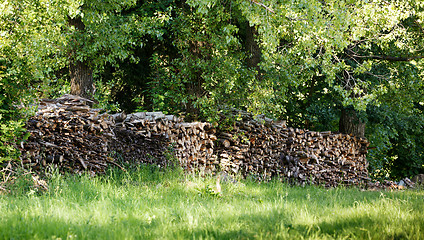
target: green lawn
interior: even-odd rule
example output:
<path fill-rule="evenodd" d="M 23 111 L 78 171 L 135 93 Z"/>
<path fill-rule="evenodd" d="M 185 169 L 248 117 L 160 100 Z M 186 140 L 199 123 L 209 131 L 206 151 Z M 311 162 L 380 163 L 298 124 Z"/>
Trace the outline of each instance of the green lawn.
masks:
<path fill-rule="evenodd" d="M 413 190 L 392 192 L 384 191 L 380 192 L 362 191 L 358 189 L 327 189 L 319 187 L 292 187 L 278 182 L 260 183 L 246 180 L 235 183 L 223 183 L 221 197 L 207 190 L 215 185 L 215 179 L 192 176 L 185 176 L 179 171 L 162 173 L 148 167 L 144 167 L 129 173 L 114 170 L 102 177 L 51 175 L 48 192 L 41 193 L 27 187 L 23 179 L 13 193 L 0 195 L 0 239 L 424 239 L 424 191 Z"/>

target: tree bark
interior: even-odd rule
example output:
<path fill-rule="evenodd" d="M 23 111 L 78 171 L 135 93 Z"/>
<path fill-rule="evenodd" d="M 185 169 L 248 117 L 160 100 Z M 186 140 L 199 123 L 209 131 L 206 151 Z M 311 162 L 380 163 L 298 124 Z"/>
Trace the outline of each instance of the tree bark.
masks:
<path fill-rule="evenodd" d="M 351 134 L 358 137 L 365 137 L 365 128 L 366 124 L 359 118 L 355 110 L 351 109 L 342 109 L 339 124 L 339 131 L 342 133 L 347 134 Z"/>
<path fill-rule="evenodd" d="M 93 98 L 94 91 L 93 82 L 92 69 L 83 62 L 78 61 L 74 61 L 76 62 L 70 63 L 69 70 L 71 82 L 71 94 L 83 97 L 89 99 Z"/>
<path fill-rule="evenodd" d="M 85 26 L 82 20 L 79 16 L 75 18 L 69 18 L 68 22 L 70 26 L 74 26 L 76 30 L 76 34 L 74 34 L 73 44 L 73 48 L 70 52 L 70 59 L 69 70 L 71 85 L 71 94 L 79 96 L 90 99 L 92 99 L 94 93 L 93 76 L 93 72 L 91 68 L 86 61 L 82 62 L 76 59 L 77 48 L 83 46 L 84 42 L 83 43 L 79 36 L 85 31 Z"/>
<path fill-rule="evenodd" d="M 259 71 L 260 73 L 260 69 L 258 65 L 261 59 L 261 50 L 256 40 L 256 38 L 258 34 L 257 30 L 255 26 L 250 26 L 250 22 L 246 22 L 246 47 L 247 51 L 250 55 L 248 59 L 247 60 L 247 65 L 248 67 L 256 69 L 258 73 L 257 77 L 259 77 L 260 76 Z"/>

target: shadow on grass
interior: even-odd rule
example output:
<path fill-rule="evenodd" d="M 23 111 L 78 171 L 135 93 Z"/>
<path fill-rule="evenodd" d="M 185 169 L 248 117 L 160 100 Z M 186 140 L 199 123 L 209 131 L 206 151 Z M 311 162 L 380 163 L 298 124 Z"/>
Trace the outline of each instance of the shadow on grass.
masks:
<path fill-rule="evenodd" d="M 214 227 L 215 223 L 210 223 L 210 226 L 192 229 L 188 227 L 181 228 L 173 231 L 163 232 L 163 225 L 159 224 L 154 221 L 150 223 L 141 221 L 139 219 L 130 217 L 120 219 L 110 223 L 102 225 L 93 224 L 83 220 L 79 223 L 73 223 L 59 219 L 49 219 L 14 217 L 1 218 L 0 229 L 0 239 L 70 239 L 74 238 L 79 239 L 191 239 L 204 238 L 227 239 L 250 239 L 255 238 L 255 233 L 245 228 L 235 230 L 229 229 L 219 229 Z"/>
<path fill-rule="evenodd" d="M 234 214 L 223 212 L 214 216 L 210 222 L 203 222 L 199 223 L 195 226 L 187 228 L 180 228 L 170 233 L 170 238 L 173 239 L 181 238 L 186 239 L 269 239 L 294 237 L 297 234 L 289 235 L 289 231 L 291 227 L 292 217 L 290 213 L 285 211 L 280 210 L 275 207 L 270 211 L 261 212 L 260 210 L 252 211 L 252 213 L 244 213 Z"/>
<path fill-rule="evenodd" d="M 359 216 L 355 217 L 347 217 L 342 219 L 338 218 L 327 221 L 324 221 L 314 226 L 308 225 L 298 225 L 293 228 L 305 237 L 322 236 L 330 236 L 337 239 L 347 238 L 350 239 L 395 239 L 424 239 L 424 223 L 423 219 L 417 217 L 402 221 L 397 224 L 387 222 L 380 219 L 374 219 L 367 216 Z"/>

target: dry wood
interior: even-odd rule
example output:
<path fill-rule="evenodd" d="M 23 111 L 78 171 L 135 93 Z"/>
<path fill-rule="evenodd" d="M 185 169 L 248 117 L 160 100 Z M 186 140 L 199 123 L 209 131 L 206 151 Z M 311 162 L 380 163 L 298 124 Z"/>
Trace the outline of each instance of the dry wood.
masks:
<path fill-rule="evenodd" d="M 21 145 L 23 163 L 36 170 L 52 164 L 71 172 L 89 171 L 93 173 L 102 173 L 110 164 L 125 170 L 119 162 L 155 164 L 162 167 L 172 164 L 165 155 L 174 154 L 180 165 L 188 171 L 226 171 L 230 173 L 240 173 L 245 176 L 252 175 L 264 180 L 274 176 L 284 177 L 288 182 L 303 184 L 323 184 L 327 186 L 336 186 L 340 184 L 361 184 L 368 180 L 366 155 L 368 144 L 367 139 L 329 132 L 317 132 L 292 128 L 287 128 L 284 121 L 275 121 L 262 115 L 256 116 L 243 111 L 233 110 L 234 119 L 242 119 L 234 124 L 231 131 L 221 131 L 212 124 L 200 122 L 188 123 L 177 117 L 159 112 L 141 112 L 129 114 L 121 113 L 110 115 L 89 107 L 90 100 L 70 95 L 66 95 L 58 99 L 41 101 L 36 115 L 28 121 L 27 128 L 31 135 L 29 139 Z"/>

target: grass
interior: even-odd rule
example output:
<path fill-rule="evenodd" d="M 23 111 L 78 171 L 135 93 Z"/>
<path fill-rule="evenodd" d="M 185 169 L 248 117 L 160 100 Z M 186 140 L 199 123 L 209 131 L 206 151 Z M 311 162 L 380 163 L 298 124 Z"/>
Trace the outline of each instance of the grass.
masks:
<path fill-rule="evenodd" d="M 344 188 L 330 189 L 310 186 L 304 187 L 292 187 L 279 182 L 258 183 L 252 180 L 243 180 L 236 183 L 223 183 L 221 196 L 209 191 L 215 185 L 215 178 L 184 175 L 179 171 L 160 172 L 151 167 L 141 167 L 129 173 L 111 169 L 106 176 L 99 177 L 81 176 L 65 176 L 55 173 L 48 179 L 49 190 L 45 192 L 38 192 L 24 183 L 30 178 L 23 178 L 12 193 L 0 195 L 0 239 L 424 239 L 424 191 L 413 190 L 390 192 L 365 191 Z"/>

